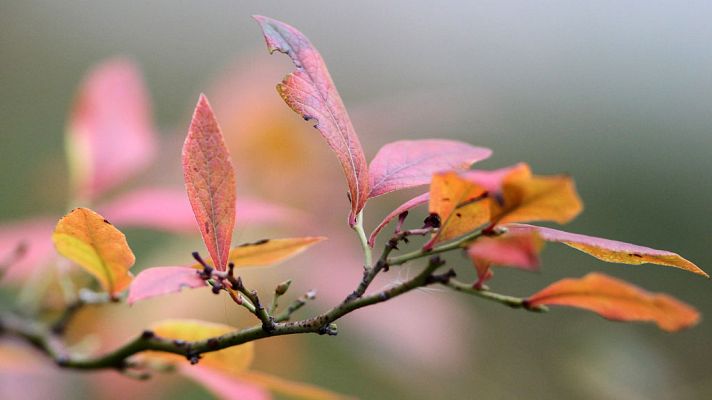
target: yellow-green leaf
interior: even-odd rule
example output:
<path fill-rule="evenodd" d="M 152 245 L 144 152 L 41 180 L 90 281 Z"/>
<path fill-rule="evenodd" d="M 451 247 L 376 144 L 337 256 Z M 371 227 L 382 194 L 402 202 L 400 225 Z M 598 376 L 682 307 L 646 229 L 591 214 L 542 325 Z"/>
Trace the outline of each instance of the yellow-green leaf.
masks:
<path fill-rule="evenodd" d="M 88 208 L 78 208 L 73 210 L 59 221 L 52 236 L 55 247 L 60 254 L 78 264 L 95 277 L 106 291 L 113 296 L 127 288 L 132 280 L 132 275 L 129 270 L 135 261 L 135 257 L 128 245 L 125 235 L 116 228 L 100 215 Z"/>
<path fill-rule="evenodd" d="M 188 342 L 203 340 L 223 335 L 238 329 L 227 325 L 191 319 L 166 319 L 158 322 L 151 327 L 154 333 L 160 337 L 169 339 L 182 340 Z M 254 342 L 250 342 L 213 352 L 203 354 L 200 362 L 201 366 L 206 367 L 233 374 L 239 374 L 246 370 L 252 363 L 254 356 Z M 146 357 L 156 360 L 186 361 L 185 357 L 173 354 L 166 353 L 150 352 Z"/>

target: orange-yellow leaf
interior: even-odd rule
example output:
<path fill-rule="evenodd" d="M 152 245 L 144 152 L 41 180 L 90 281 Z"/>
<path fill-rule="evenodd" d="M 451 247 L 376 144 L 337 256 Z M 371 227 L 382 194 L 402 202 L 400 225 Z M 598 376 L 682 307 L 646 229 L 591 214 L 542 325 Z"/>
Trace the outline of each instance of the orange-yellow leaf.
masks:
<path fill-rule="evenodd" d="M 590 310 L 608 319 L 618 321 L 645 321 L 654 322 L 663 330 L 672 332 L 693 326 L 699 321 L 699 313 L 692 307 L 668 295 L 659 293 L 650 293 L 642 289 L 617 279 L 598 273 L 591 273 L 580 279 L 564 279 L 553 284 L 533 295 L 527 301 L 530 306 L 551 305 L 559 305 L 568 306 Z"/>
<path fill-rule="evenodd" d="M 251 243 L 242 244 L 230 250 L 229 257 L 229 262 L 235 263 L 235 267 L 258 266 L 270 266 L 279 263 L 297 255 L 304 251 L 313 245 L 327 239 L 324 237 L 298 237 L 296 238 L 267 239 Z M 198 264 L 194 264 L 193 267 L 198 268 L 203 268 Z"/>
<path fill-rule="evenodd" d="M 492 171 L 470 171 L 463 176 L 489 191 L 492 221 L 500 224 L 510 222 L 553 221 L 563 224 L 571 220 L 582 211 L 582 203 L 576 192 L 573 180 L 567 176 L 537 176 L 532 174 L 528 165 L 523 162 L 514 166 Z"/>
<path fill-rule="evenodd" d="M 87 208 L 76 208 L 59 220 L 52 237 L 52 239 L 59 254 L 75 262 L 95 277 L 106 291 L 113 296 L 127 288 L 133 279 L 129 270 L 135 261 L 134 255 L 129 247 L 124 234 L 117 229 L 99 214 Z"/>
<path fill-rule="evenodd" d="M 151 326 L 151 330 L 160 337 L 177 340 L 182 340 L 187 342 L 207 339 L 223 335 L 236 330 L 237 329 L 227 325 L 191 319 L 169 319 L 160 321 Z M 203 354 L 199 364 L 203 367 L 210 368 L 232 374 L 238 374 L 244 372 L 252 363 L 254 356 L 254 342 L 250 342 L 213 352 Z M 150 352 L 147 356 L 149 359 L 160 360 L 180 361 L 187 362 L 186 357 L 165 353 Z"/>
<path fill-rule="evenodd" d="M 203 239 L 216 269 L 225 271 L 226 267 L 235 220 L 235 207 L 236 193 L 235 172 L 218 123 L 205 96 L 201 95 L 195 110 L 183 148 L 182 157 L 184 177 L 187 193 Z"/>
<path fill-rule="evenodd" d="M 436 243 L 455 238 L 473 230 L 488 222 L 490 218 L 489 207 L 484 197 L 486 193 L 480 186 L 462 177 L 455 172 L 445 172 L 434 175 L 430 189 L 429 213 L 437 214 L 440 219 L 440 229 L 424 247 L 429 248 Z"/>
<path fill-rule="evenodd" d="M 506 227 L 512 232 L 535 231 L 546 241 L 559 242 L 591 255 L 603 261 L 617 263 L 637 265 L 648 263 L 669 266 L 682 269 L 708 278 L 710 276 L 693 263 L 675 253 L 608 239 L 572 233 L 554 229 L 523 224 L 511 224 Z"/>

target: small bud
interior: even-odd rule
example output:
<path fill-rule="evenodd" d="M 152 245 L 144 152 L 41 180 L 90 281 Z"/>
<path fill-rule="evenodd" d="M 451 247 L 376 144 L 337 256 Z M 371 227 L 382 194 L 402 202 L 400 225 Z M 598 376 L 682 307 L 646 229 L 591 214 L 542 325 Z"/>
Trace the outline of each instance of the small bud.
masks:
<path fill-rule="evenodd" d="M 279 284 L 275 289 L 275 294 L 279 296 L 281 296 L 285 294 L 289 288 L 291 284 L 291 280 L 287 280 Z"/>

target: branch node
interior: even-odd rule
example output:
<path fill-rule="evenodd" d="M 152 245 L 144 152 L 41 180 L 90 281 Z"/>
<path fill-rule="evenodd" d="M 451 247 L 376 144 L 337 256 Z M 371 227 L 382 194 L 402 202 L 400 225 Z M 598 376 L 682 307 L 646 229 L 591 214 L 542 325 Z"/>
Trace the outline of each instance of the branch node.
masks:
<path fill-rule="evenodd" d="M 154 332 L 151 330 L 144 330 L 141 334 L 141 338 L 147 340 L 147 339 L 151 339 L 155 337 L 155 332 Z"/>

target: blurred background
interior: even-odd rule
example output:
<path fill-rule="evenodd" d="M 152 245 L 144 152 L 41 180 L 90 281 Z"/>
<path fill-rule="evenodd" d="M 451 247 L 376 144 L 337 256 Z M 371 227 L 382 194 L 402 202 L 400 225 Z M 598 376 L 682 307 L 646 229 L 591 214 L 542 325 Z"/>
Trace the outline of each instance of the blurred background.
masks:
<path fill-rule="evenodd" d="M 255 287 L 269 290 L 282 279 L 294 278 L 291 296 L 315 287 L 321 298 L 300 315 L 316 312 L 344 297 L 360 278 L 359 246 L 346 224 L 345 184 L 337 163 L 320 136 L 282 103 L 273 87 L 292 68 L 286 56 L 269 56 L 252 14 L 262 14 L 288 22 L 303 31 L 319 49 L 346 104 L 369 159 L 387 142 L 408 138 L 451 138 L 494 149 L 494 156 L 476 167 L 490 169 L 527 161 L 538 174 L 571 173 L 587 209 L 565 229 L 678 252 L 708 271 L 712 270 L 712 174 L 712 3 L 632 2 L 371 1 L 351 2 L 306 1 L 283 3 L 232 1 L 123 3 L 107 2 L 1 1 L 0 18 L 0 225 L 40 215 L 60 216 L 71 206 L 63 132 L 80 82 L 92 66 L 118 54 L 139 65 L 152 100 L 153 117 L 162 137 L 156 162 L 131 182 L 181 186 L 180 147 L 199 93 L 206 91 L 224 128 L 238 169 L 238 199 L 244 193 L 299 210 L 299 218 L 260 226 L 238 217 L 235 243 L 289 235 L 327 235 L 331 240 L 279 267 L 244 272 Z M 582 311 L 556 309 L 545 315 L 526 313 L 443 290 L 427 289 L 345 317 L 336 338 L 303 335 L 259 341 L 255 369 L 367 399 L 428 399 L 432 398 L 527 399 L 702 399 L 711 397 L 712 326 L 707 319 L 691 330 L 669 335 L 648 324 L 617 324 Z M 563 277 L 601 271 L 655 291 L 664 291 L 698 307 L 705 318 L 712 314 L 712 287 L 708 280 L 666 267 L 605 264 L 573 250 L 551 244 L 545 250 L 540 274 L 499 268 L 490 286 L 498 291 L 524 297 Z M 195 291 L 126 307 L 91 308 L 79 315 L 69 335 L 79 340 L 88 332 L 96 332 L 96 348 L 111 348 L 159 317 L 192 316 L 243 327 L 254 322 L 225 298 Z M 181 379 L 161 376 L 146 385 L 111 373 L 87 374 L 59 372 L 39 362 L 14 378 L 28 398 L 41 398 L 41 389 L 59 398 L 210 398 L 202 387 Z M 129 228 L 126 235 L 138 258 L 135 271 L 152 266 L 189 262 L 190 252 L 201 247 L 198 236 Z M 424 189 L 377 198 L 369 203 L 366 225 L 372 229 L 392 208 Z M 468 260 L 455 256 L 450 259 L 464 277 L 472 275 Z M 413 270 L 391 270 L 378 285 L 407 277 Z M 1 301 L 8 305 L 16 292 L 3 286 Z"/>

